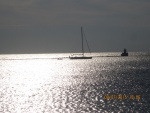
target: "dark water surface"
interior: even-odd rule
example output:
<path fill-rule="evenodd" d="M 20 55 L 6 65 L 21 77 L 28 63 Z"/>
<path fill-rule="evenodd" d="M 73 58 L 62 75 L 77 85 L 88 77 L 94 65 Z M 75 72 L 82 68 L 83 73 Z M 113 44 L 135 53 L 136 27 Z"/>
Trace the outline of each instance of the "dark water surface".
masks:
<path fill-rule="evenodd" d="M 0 55 L 0 113 L 150 113 L 150 55 L 147 53 L 131 53 L 129 57 L 112 57 L 114 56 L 118 56 L 118 53 L 94 53 L 93 56 L 97 56 L 90 60 L 71 60 L 67 58 L 70 54 L 42 54 L 34 55 L 36 54 L 24 55 Z M 64 59 L 56 59 L 60 57 Z"/>

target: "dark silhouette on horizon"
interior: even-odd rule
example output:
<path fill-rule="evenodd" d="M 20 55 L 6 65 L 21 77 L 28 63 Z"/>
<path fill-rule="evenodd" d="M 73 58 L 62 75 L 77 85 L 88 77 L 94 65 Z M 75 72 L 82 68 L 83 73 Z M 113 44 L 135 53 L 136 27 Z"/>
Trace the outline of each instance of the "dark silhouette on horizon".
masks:
<path fill-rule="evenodd" d="M 85 56 L 84 53 L 85 53 L 84 48 L 84 43 L 83 42 L 85 38 L 85 40 L 87 45 L 90 53 L 91 53 L 87 40 L 85 34 L 84 34 L 82 26 L 81 27 L 81 32 L 82 46 L 82 52 L 81 56 L 74 56 L 74 54 L 68 57 L 71 59 L 92 59 L 92 57 L 90 56 Z"/>
<path fill-rule="evenodd" d="M 124 49 L 124 52 L 120 55 L 123 56 L 128 56 L 128 53 L 126 49 Z"/>

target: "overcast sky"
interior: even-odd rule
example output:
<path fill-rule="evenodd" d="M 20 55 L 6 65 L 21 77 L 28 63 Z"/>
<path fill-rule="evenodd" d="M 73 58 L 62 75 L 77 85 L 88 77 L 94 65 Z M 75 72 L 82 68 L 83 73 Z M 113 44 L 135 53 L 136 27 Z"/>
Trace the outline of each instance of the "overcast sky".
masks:
<path fill-rule="evenodd" d="M 0 0 L 0 54 L 9 53 L 43 53 L 66 52 L 81 52 L 81 45 L 80 28 L 82 25 L 92 52 L 119 52 L 123 50 L 123 48 L 127 48 L 128 51 L 150 51 L 150 0 Z"/>

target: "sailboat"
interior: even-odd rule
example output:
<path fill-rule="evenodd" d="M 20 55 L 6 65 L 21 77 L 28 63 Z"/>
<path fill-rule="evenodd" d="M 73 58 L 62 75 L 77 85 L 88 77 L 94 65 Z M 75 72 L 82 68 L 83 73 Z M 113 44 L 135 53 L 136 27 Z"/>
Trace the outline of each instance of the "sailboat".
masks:
<path fill-rule="evenodd" d="M 87 44 L 90 53 L 92 53 L 90 52 L 90 49 L 87 41 L 84 32 L 83 32 L 83 29 L 81 25 L 81 39 L 82 39 L 82 54 L 73 54 L 73 55 L 69 56 L 70 59 L 92 59 L 92 57 L 91 56 L 86 56 L 84 55 L 84 44 L 83 42 L 85 37 L 86 43 Z M 78 55 L 77 57 L 76 55 Z M 80 56 L 79 55 L 80 55 Z"/>

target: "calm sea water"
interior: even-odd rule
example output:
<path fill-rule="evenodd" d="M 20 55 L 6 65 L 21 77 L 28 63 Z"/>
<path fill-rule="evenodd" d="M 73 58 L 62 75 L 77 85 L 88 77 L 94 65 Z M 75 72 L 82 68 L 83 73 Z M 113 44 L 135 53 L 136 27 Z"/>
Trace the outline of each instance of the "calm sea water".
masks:
<path fill-rule="evenodd" d="M 93 53 L 93 59 L 89 60 L 71 60 L 67 58 L 70 54 L 44 54 L 6 55 L 0 55 L 0 113 L 150 113 L 150 53 L 129 53 L 130 57 L 119 57 L 120 53 Z M 61 58 L 63 59 L 56 59 Z"/>

